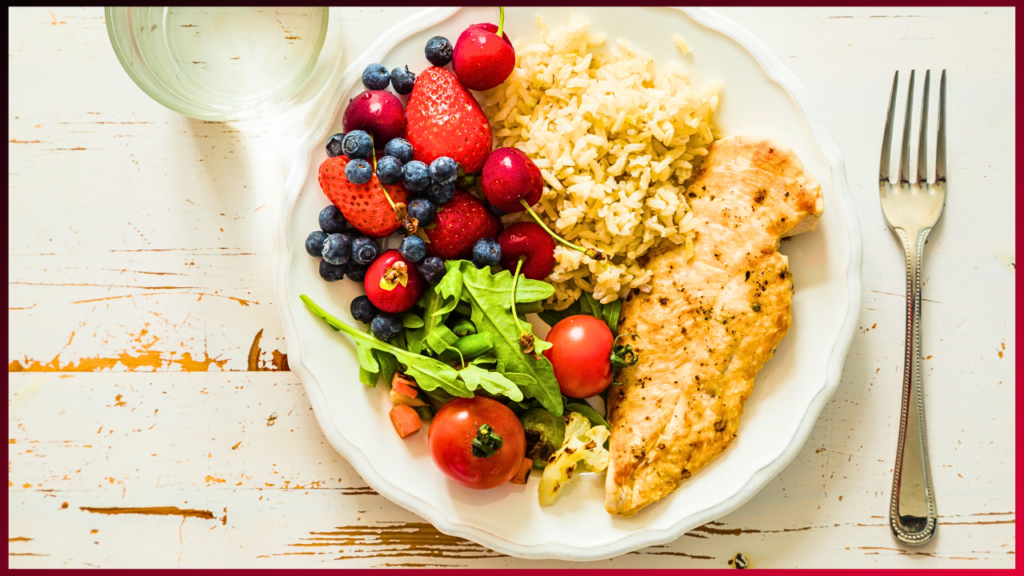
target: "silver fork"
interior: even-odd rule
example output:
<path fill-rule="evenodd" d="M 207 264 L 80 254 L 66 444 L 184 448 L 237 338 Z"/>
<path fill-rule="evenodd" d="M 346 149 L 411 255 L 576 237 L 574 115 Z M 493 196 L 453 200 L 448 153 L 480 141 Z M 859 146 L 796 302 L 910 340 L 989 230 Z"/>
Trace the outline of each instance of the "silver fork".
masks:
<path fill-rule="evenodd" d="M 925 239 L 943 212 L 946 188 L 945 141 L 945 99 L 946 73 L 941 72 L 934 184 L 927 181 L 927 129 L 930 71 L 925 72 L 916 182 L 910 182 L 910 142 L 914 84 L 914 71 L 910 76 L 899 170 L 899 181 L 894 186 L 889 179 L 889 168 L 892 134 L 898 82 L 898 71 L 894 77 L 883 141 L 879 177 L 879 189 L 881 204 L 886 221 L 902 242 L 906 258 L 907 298 L 906 341 L 901 418 L 890 507 L 890 527 L 896 539 L 907 545 L 921 545 L 933 538 L 937 525 L 936 503 L 931 479 L 927 446 L 921 368 L 921 271 Z"/>

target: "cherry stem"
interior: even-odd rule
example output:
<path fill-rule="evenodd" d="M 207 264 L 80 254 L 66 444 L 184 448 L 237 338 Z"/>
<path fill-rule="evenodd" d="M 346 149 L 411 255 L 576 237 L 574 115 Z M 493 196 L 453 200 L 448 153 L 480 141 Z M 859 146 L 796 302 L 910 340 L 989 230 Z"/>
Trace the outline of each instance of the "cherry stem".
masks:
<path fill-rule="evenodd" d="M 496 34 L 501 39 L 503 31 L 504 13 L 504 8 L 499 6 L 499 22 Z"/>
<path fill-rule="evenodd" d="M 583 248 L 567 241 L 556 234 L 544 223 L 528 204 L 525 199 L 520 199 L 520 203 L 527 211 L 534 220 L 557 241 L 570 248 L 586 255 L 596 260 L 604 260 L 605 258 L 601 251 L 591 248 Z"/>
<path fill-rule="evenodd" d="M 384 185 L 380 182 L 378 177 L 378 183 L 384 193 L 386 198 L 393 210 L 397 210 L 395 203 L 394 203 Z M 373 170 L 375 174 L 377 171 L 377 164 L 375 152 L 375 146 L 372 152 Z M 371 142 L 373 142 L 373 138 L 371 135 Z"/>
<path fill-rule="evenodd" d="M 515 324 L 520 334 L 526 334 L 520 323 L 515 309 L 516 301 L 516 294 L 518 279 L 524 259 L 525 258 L 521 257 L 517 260 L 517 265 L 513 279 L 511 294 L 511 310 Z"/>

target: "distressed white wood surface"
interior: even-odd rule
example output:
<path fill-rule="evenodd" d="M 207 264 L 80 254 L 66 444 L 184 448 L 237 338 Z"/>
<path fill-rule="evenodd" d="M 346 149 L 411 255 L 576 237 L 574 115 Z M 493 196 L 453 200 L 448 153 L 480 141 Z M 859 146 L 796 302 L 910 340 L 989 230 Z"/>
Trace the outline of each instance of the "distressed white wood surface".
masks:
<path fill-rule="evenodd" d="M 100 8 L 19 9 L 9 10 L 9 567 L 101 566 L 442 566 L 482 567 L 569 566 L 566 562 L 517 560 L 445 535 L 373 492 L 325 442 L 298 379 L 288 369 L 269 274 L 273 215 L 286 174 L 285 158 L 302 127 L 245 133 L 224 125 L 186 119 L 159 106 L 132 84 L 110 49 Z M 1015 565 L 1014 121 L 1015 14 L 1012 9 L 722 9 L 758 35 L 802 80 L 843 153 L 864 236 L 864 296 L 859 331 L 846 362 L 843 380 L 796 460 L 747 504 L 725 518 L 693 531 L 675 542 L 595 564 L 606 567 L 724 567 L 740 551 L 757 567 L 1006 567 Z M 921 549 L 903 549 L 890 537 L 886 517 L 898 416 L 904 313 L 903 255 L 881 217 L 875 185 L 881 127 L 894 68 L 949 70 L 949 196 L 944 217 L 930 238 L 925 263 L 924 346 L 929 437 L 941 523 L 936 540 Z M 347 31 L 346 62 L 411 9 L 332 9 Z"/>

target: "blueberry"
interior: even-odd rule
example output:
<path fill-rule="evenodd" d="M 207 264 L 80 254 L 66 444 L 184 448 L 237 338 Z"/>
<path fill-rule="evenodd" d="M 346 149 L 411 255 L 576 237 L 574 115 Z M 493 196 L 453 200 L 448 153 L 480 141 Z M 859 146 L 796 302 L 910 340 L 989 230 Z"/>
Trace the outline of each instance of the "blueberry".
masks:
<path fill-rule="evenodd" d="M 409 94 L 412 90 L 417 76 L 406 67 L 403 68 L 396 68 L 392 70 L 390 76 L 392 85 L 396 93 L 403 95 Z"/>
<path fill-rule="evenodd" d="M 318 218 L 320 229 L 328 234 L 334 234 L 342 232 L 346 226 L 346 221 L 340 210 L 332 204 L 325 207 L 320 213 Z"/>
<path fill-rule="evenodd" d="M 423 259 L 426 255 L 427 248 L 426 243 L 423 239 L 418 236 L 412 235 L 403 239 L 398 250 L 401 255 L 406 259 L 412 262 L 418 262 Z"/>
<path fill-rule="evenodd" d="M 407 209 L 409 215 L 417 219 L 419 227 L 430 225 L 434 220 L 436 215 L 436 208 L 434 204 L 431 200 L 424 198 L 418 198 L 409 203 Z"/>
<path fill-rule="evenodd" d="M 386 67 L 378 63 L 367 65 L 362 75 L 362 81 L 365 87 L 370 90 L 383 90 L 387 88 L 389 83 L 389 76 Z"/>
<path fill-rule="evenodd" d="M 320 230 L 318 230 L 310 233 L 305 241 L 305 249 L 309 255 L 317 258 L 322 257 L 322 247 L 327 238 L 327 234 Z"/>
<path fill-rule="evenodd" d="M 427 188 L 430 184 L 430 179 L 429 170 L 426 164 L 417 160 L 413 160 L 404 164 L 403 169 L 404 177 L 403 184 L 406 189 L 412 192 L 420 192 Z"/>
<path fill-rule="evenodd" d="M 408 141 L 402 138 L 394 138 L 385 145 L 384 151 L 386 155 L 393 156 L 399 159 L 404 164 L 411 162 L 413 159 L 413 147 Z"/>
<path fill-rule="evenodd" d="M 402 168 L 403 164 L 400 160 L 393 156 L 384 156 L 377 161 L 377 172 L 378 178 L 384 186 L 396 184 L 402 180 L 404 175 Z"/>
<path fill-rule="evenodd" d="M 431 179 L 435 182 L 442 184 L 454 182 L 458 175 L 458 166 L 454 160 L 449 157 L 443 156 L 434 160 L 429 167 Z"/>
<path fill-rule="evenodd" d="M 402 328 L 401 322 L 397 315 L 386 312 L 380 312 L 372 321 L 370 326 L 372 334 L 382 341 L 389 341 L 397 337 Z"/>
<path fill-rule="evenodd" d="M 366 132 L 362 130 L 354 130 L 344 135 L 342 142 L 343 153 L 351 159 L 369 159 L 373 153 L 373 144 L 371 136 Z"/>
<path fill-rule="evenodd" d="M 496 265 L 501 261 L 501 250 L 500 246 L 496 240 L 489 238 L 481 238 L 474 244 L 472 252 L 472 259 L 473 263 L 477 268 L 481 268 Z"/>
<path fill-rule="evenodd" d="M 339 265 L 344 265 L 349 261 L 352 247 L 352 242 L 348 235 L 338 233 L 329 235 L 323 244 L 322 249 L 322 256 L 324 260 L 332 264 Z"/>
<path fill-rule="evenodd" d="M 330 137 L 326 145 L 327 153 L 329 157 L 336 157 L 343 154 L 342 145 L 342 141 L 345 135 L 344 133 L 339 133 Z"/>
<path fill-rule="evenodd" d="M 445 184 L 431 183 L 426 192 L 428 198 L 436 205 L 442 205 L 451 200 L 455 193 L 456 189 L 453 181 Z"/>
<path fill-rule="evenodd" d="M 453 55 L 453 45 L 448 39 L 441 36 L 436 36 L 428 40 L 425 49 L 425 56 L 430 63 L 436 66 L 444 66 L 451 62 Z"/>
<path fill-rule="evenodd" d="M 326 260 L 321 260 L 319 267 L 319 273 L 322 279 L 329 282 L 334 282 L 340 280 L 344 277 L 346 270 L 345 265 L 335 265 L 330 263 Z"/>
<path fill-rule="evenodd" d="M 349 279 L 355 282 L 362 283 L 369 265 L 362 265 L 350 260 L 346 273 Z"/>
<path fill-rule="evenodd" d="M 366 295 L 357 296 L 351 303 L 350 310 L 354 319 L 363 323 L 369 323 L 381 312 L 378 308 L 372 304 Z"/>
<path fill-rule="evenodd" d="M 446 268 L 444 262 L 440 257 L 432 256 L 427 258 L 417 265 L 417 267 L 422 276 L 432 285 L 437 284 L 446 273 Z"/>
<path fill-rule="evenodd" d="M 351 246 L 352 252 L 352 261 L 361 265 L 369 265 L 377 258 L 380 252 L 380 248 L 376 241 L 366 236 L 362 236 L 357 238 L 353 241 Z"/>
<path fill-rule="evenodd" d="M 349 182 L 356 185 L 364 184 L 370 181 L 373 174 L 373 170 L 371 164 L 367 161 L 363 159 L 357 159 L 349 162 L 346 166 L 345 171 L 345 175 Z"/>

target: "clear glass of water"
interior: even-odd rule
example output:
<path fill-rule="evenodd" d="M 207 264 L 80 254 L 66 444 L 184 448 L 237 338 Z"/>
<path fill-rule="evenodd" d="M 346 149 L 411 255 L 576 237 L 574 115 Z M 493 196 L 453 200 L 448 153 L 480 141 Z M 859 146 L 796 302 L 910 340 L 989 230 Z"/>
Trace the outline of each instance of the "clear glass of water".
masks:
<path fill-rule="evenodd" d="M 340 61 L 340 40 L 330 43 L 331 53 L 322 54 L 328 35 L 328 7 L 106 7 L 106 23 L 113 48 L 121 64 L 139 87 L 158 102 L 170 109 L 193 118 L 215 121 L 250 121 L 278 116 L 289 108 L 300 105 L 319 89 L 331 70 L 315 72 Z"/>

